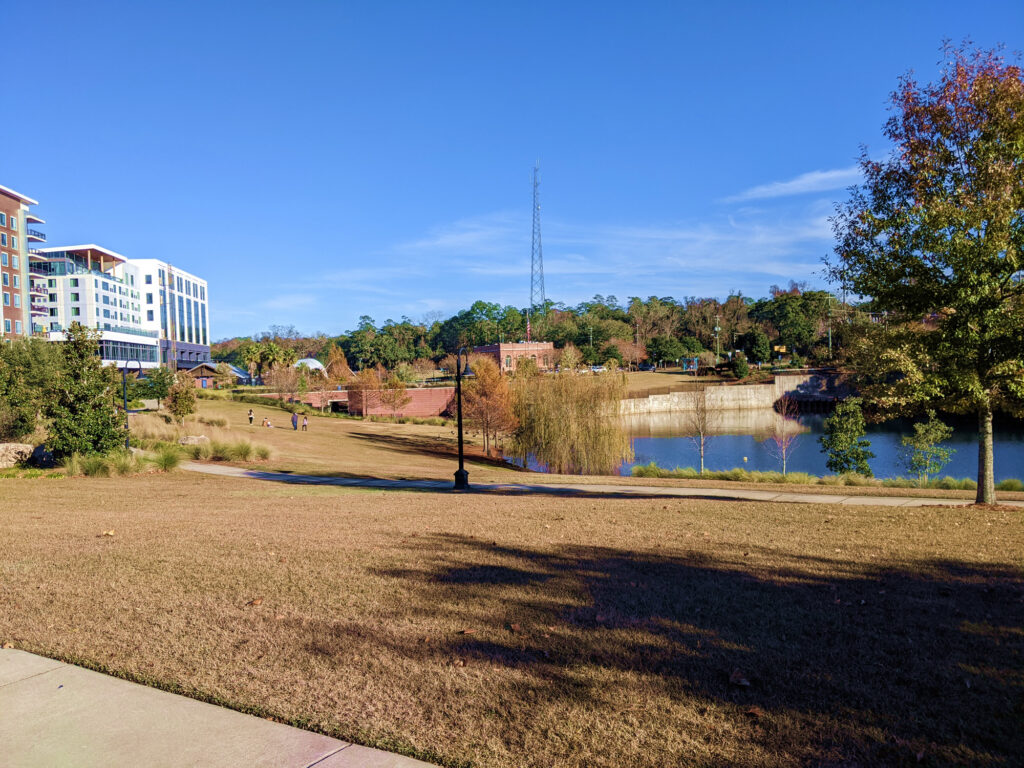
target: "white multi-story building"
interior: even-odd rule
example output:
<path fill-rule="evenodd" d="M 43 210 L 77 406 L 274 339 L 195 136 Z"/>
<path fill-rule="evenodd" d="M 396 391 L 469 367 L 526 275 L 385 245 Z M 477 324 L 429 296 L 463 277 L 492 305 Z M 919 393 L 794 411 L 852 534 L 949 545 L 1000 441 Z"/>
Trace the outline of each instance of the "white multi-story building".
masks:
<path fill-rule="evenodd" d="M 169 366 L 173 363 L 178 367 L 190 368 L 199 363 L 209 361 L 209 338 L 208 285 L 206 281 L 192 274 L 157 259 L 133 259 L 129 262 L 138 271 L 141 290 L 142 324 L 148 330 L 158 331 L 160 341 L 161 362 Z"/>
<path fill-rule="evenodd" d="M 101 331 L 100 345 L 102 361 L 122 367 L 135 367 L 135 360 L 143 369 L 161 366 L 190 368 L 209 359 L 209 341 L 207 283 L 164 262 L 150 259 L 131 259 L 94 244 L 34 249 L 30 261 L 33 330 L 37 333 L 46 333 L 51 340 L 63 340 L 63 330 L 74 321 Z"/>

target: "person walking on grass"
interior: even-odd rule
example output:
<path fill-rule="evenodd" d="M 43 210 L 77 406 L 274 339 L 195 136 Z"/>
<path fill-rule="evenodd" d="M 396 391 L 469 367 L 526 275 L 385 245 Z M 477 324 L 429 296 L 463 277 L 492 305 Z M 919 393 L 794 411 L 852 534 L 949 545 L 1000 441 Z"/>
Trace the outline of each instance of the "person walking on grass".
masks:
<path fill-rule="evenodd" d="M 293 430 L 298 431 L 298 416 L 297 412 L 293 412 L 291 419 Z"/>
<path fill-rule="evenodd" d="M 250 408 L 248 411 L 248 418 L 250 426 L 253 424 L 254 418 L 254 413 L 253 409 Z"/>
<path fill-rule="evenodd" d="M 308 416 L 304 416 L 302 422 L 302 431 L 308 431 Z"/>

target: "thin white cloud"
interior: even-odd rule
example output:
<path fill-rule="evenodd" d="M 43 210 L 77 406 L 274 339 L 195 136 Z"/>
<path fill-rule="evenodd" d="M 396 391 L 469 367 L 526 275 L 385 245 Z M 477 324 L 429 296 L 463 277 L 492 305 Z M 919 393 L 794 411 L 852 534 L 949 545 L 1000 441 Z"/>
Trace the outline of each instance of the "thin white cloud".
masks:
<path fill-rule="evenodd" d="M 310 307 L 317 303 L 317 296 L 311 293 L 288 293 L 286 294 L 279 294 L 269 299 L 262 302 L 261 306 L 267 309 L 276 310 Z"/>
<path fill-rule="evenodd" d="M 805 173 L 786 181 L 779 181 L 753 187 L 733 196 L 724 199 L 724 202 L 736 202 L 783 197 L 845 188 L 857 183 L 861 178 L 860 168 L 856 165 L 847 168 L 821 171 L 817 170 Z"/>

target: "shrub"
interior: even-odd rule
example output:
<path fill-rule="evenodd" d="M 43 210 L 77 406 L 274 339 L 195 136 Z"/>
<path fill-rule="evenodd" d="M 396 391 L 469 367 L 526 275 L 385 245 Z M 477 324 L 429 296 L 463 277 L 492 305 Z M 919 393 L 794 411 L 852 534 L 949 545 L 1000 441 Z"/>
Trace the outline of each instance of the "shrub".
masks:
<path fill-rule="evenodd" d="M 1024 492 L 1024 482 L 1015 478 L 1010 478 L 1000 481 L 996 486 L 996 490 L 1003 491 L 1020 492 Z"/>
<path fill-rule="evenodd" d="M 82 459 L 81 455 L 77 453 L 73 453 L 65 458 L 62 464 L 62 469 L 65 475 L 69 477 L 77 476 L 83 474 Z"/>
<path fill-rule="evenodd" d="M 247 462 L 252 460 L 254 453 L 253 445 L 249 442 L 245 440 L 234 441 L 230 446 L 229 452 L 233 460 Z"/>
<path fill-rule="evenodd" d="M 861 487 L 871 485 L 872 483 L 871 479 L 855 473 L 846 473 L 840 476 L 842 485 L 846 486 Z"/>
<path fill-rule="evenodd" d="M 894 488 L 911 488 L 919 486 L 919 482 L 912 479 L 899 477 L 900 478 L 888 478 L 883 480 L 882 483 L 883 487 Z"/>
<path fill-rule="evenodd" d="M 827 486 L 837 486 L 842 484 L 842 477 L 835 475 L 825 475 L 818 479 L 819 484 Z"/>
<path fill-rule="evenodd" d="M 743 352 L 736 352 L 732 361 L 732 368 L 733 372 L 738 379 L 742 379 L 749 375 L 749 365 L 746 357 Z"/>
<path fill-rule="evenodd" d="M 129 451 L 122 450 L 111 452 L 108 456 L 109 467 L 120 476 L 135 474 L 140 468 L 135 456 Z"/>
<path fill-rule="evenodd" d="M 790 484 L 815 484 L 817 479 L 816 477 L 804 472 L 789 472 L 785 477 L 785 483 Z"/>
<path fill-rule="evenodd" d="M 969 478 L 958 479 L 948 476 L 938 479 L 933 479 L 929 481 L 927 487 L 948 490 L 976 490 L 976 481 Z"/>
<path fill-rule="evenodd" d="M 86 476 L 93 477 L 109 477 L 111 473 L 111 467 L 109 459 L 106 456 L 98 454 L 93 454 L 81 458 L 81 467 L 82 471 Z"/>
<path fill-rule="evenodd" d="M 214 461 L 230 461 L 233 457 L 231 444 L 220 440 L 211 440 L 206 444 L 210 450 L 209 458 Z"/>
<path fill-rule="evenodd" d="M 271 450 L 268 446 L 261 444 L 255 444 L 254 449 L 255 455 L 258 460 L 268 460 L 271 455 Z"/>
<path fill-rule="evenodd" d="M 223 417 L 199 417 L 198 421 L 203 424 L 216 427 L 228 427 L 228 420 Z"/>
<path fill-rule="evenodd" d="M 632 468 L 632 477 L 653 478 L 662 477 L 663 470 L 653 461 L 652 461 L 645 465 L 637 465 Z"/>
<path fill-rule="evenodd" d="M 204 441 L 191 446 L 191 455 L 193 459 L 203 461 L 211 460 L 212 454 L 212 448 L 210 442 Z"/>
<path fill-rule="evenodd" d="M 181 459 L 181 453 L 175 446 L 164 446 L 157 450 L 152 460 L 155 467 L 162 472 L 171 472 L 179 466 Z"/>

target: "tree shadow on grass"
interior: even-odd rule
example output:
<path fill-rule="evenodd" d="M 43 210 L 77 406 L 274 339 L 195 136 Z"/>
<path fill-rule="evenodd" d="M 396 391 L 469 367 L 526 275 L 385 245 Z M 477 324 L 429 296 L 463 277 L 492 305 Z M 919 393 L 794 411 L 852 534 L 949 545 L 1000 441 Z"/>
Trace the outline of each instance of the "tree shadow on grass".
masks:
<path fill-rule="evenodd" d="M 452 632 L 428 642 L 397 632 L 364 636 L 359 627 L 327 623 L 317 630 L 316 652 L 330 655 L 354 644 L 385 645 L 389 652 L 435 664 L 453 660 L 487 668 L 511 667 L 528 672 L 530 693 L 505 705 L 528 708 L 540 700 L 592 700 L 596 709 L 608 674 L 643 679 L 654 696 L 669 701 L 683 697 L 729 709 L 743 737 L 767 754 L 788 756 L 778 764 L 833 765 L 925 764 L 1018 765 L 1024 752 L 1024 583 L 1020 569 L 935 560 L 902 569 L 753 549 L 728 558 L 697 553 L 675 556 L 602 547 L 564 546 L 545 549 L 513 548 L 466 536 L 441 535 L 416 539 L 404 560 L 421 563 L 420 567 L 379 571 L 379 576 L 400 581 L 413 594 L 416 606 L 404 611 L 427 624 L 462 625 L 472 634 Z"/>

